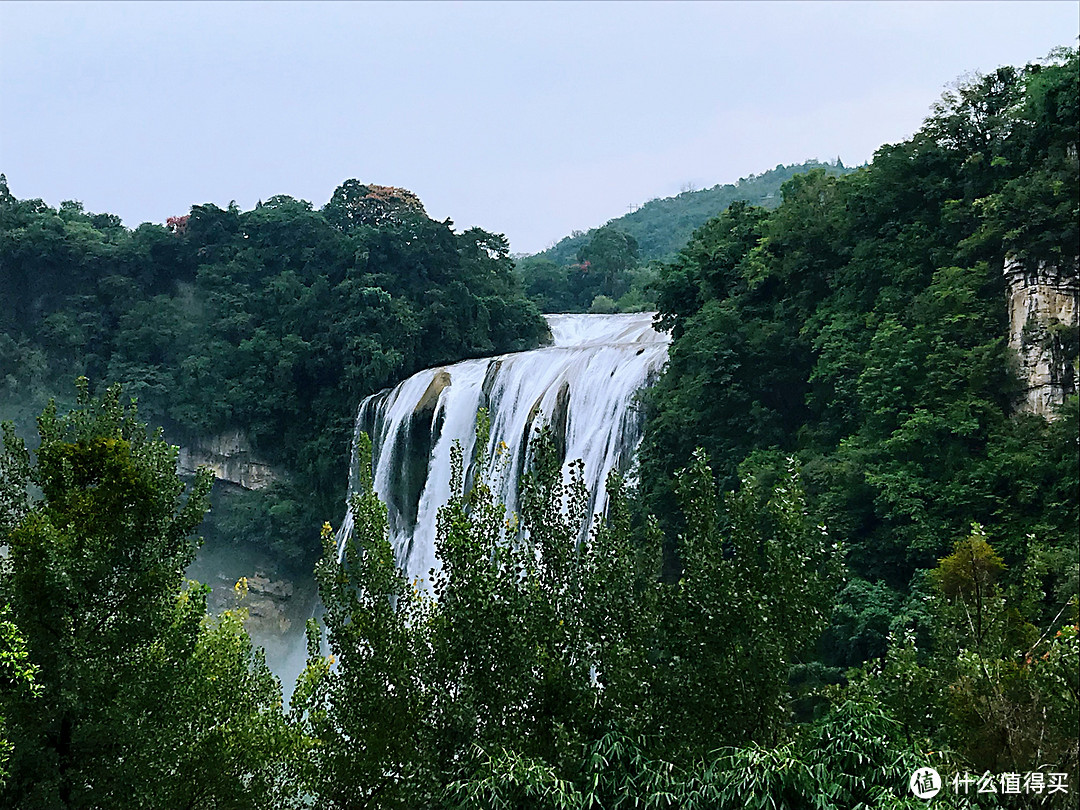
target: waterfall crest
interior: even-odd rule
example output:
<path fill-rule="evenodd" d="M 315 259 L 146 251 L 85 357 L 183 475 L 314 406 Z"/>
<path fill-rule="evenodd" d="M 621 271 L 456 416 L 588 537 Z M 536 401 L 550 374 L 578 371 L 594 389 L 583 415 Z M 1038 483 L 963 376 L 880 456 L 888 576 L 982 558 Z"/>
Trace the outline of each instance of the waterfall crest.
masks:
<path fill-rule="evenodd" d="M 590 513 L 602 513 L 608 500 L 604 485 L 611 469 L 627 470 L 642 436 L 642 417 L 634 395 L 653 381 L 666 361 L 670 336 L 652 329 L 652 312 L 615 315 L 546 315 L 554 343 L 544 348 L 452 364 L 418 372 L 395 387 L 367 397 L 358 408 L 348 491 L 352 494 L 357 471 L 356 440 L 362 430 L 371 437 L 373 478 L 376 493 L 387 504 L 390 538 L 399 564 L 410 578 L 427 579 L 429 570 L 437 567 L 434 548 L 436 512 L 450 498 L 451 450 L 454 440 L 460 442 L 469 469 L 484 452 L 490 469 L 498 447 L 506 463 L 489 484 L 511 511 L 516 505 L 517 485 L 527 463 L 528 441 L 540 424 L 550 424 L 564 461 L 583 460 L 585 482 L 591 493 Z M 492 428 L 486 447 L 476 448 L 475 423 L 479 408 L 488 408 Z M 353 528 L 348 509 L 339 534 L 339 549 Z"/>

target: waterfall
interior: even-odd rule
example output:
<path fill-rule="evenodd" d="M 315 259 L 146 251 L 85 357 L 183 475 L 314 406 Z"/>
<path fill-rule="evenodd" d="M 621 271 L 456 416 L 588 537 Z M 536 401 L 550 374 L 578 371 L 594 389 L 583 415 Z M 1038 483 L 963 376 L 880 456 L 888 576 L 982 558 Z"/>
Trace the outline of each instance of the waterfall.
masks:
<path fill-rule="evenodd" d="M 451 447 L 458 440 L 469 469 L 482 452 L 486 454 L 489 471 L 498 448 L 506 463 L 490 482 L 499 498 L 511 511 L 515 508 L 518 483 L 527 462 L 528 441 L 539 424 L 550 424 L 564 461 L 582 460 L 585 482 L 591 494 L 590 514 L 602 513 L 608 500 L 604 484 L 611 469 L 628 470 L 642 435 L 642 417 L 634 395 L 653 381 L 666 361 L 670 337 L 652 329 L 652 313 L 614 315 L 546 315 L 553 341 L 548 347 L 483 359 L 471 360 L 418 372 L 395 387 L 366 398 L 359 406 L 354 437 L 349 492 L 351 497 L 356 473 L 356 438 L 362 430 L 371 437 L 374 488 L 387 507 L 391 541 L 399 564 L 410 578 L 427 579 L 429 570 L 438 567 L 434 549 L 436 512 L 450 497 Z M 479 408 L 488 408 L 492 430 L 486 447 L 476 448 L 475 425 Z M 352 530 L 352 517 L 348 510 L 339 535 L 339 549 Z"/>

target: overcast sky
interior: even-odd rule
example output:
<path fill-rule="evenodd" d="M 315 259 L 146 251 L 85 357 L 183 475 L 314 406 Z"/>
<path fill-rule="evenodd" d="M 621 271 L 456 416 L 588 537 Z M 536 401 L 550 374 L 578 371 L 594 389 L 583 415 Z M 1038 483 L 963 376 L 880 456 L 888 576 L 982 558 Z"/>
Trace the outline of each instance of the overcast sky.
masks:
<path fill-rule="evenodd" d="M 849 165 L 868 161 L 879 145 L 904 139 L 917 129 L 944 88 L 964 73 L 1037 60 L 1055 46 L 1076 46 L 1080 3 L 985 2 L 399 3 L 0 3 L 0 166 L 17 198 L 81 199 L 89 211 L 118 213 L 129 227 L 187 212 L 194 203 L 235 201 L 244 209 L 275 194 L 289 194 L 321 206 L 344 179 L 406 187 L 419 195 L 431 216 L 507 234 L 514 252 L 537 252 L 575 229 L 594 227 L 650 199 L 727 182 L 785 163 L 840 158 Z"/>

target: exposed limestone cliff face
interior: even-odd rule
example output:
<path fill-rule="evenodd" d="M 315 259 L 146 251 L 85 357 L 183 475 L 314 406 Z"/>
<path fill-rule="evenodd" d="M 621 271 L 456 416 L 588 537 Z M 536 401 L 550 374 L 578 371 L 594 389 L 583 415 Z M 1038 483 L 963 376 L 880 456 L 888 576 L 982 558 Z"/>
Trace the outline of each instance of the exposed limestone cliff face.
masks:
<path fill-rule="evenodd" d="M 254 457 L 246 437 L 240 430 L 231 430 L 201 441 L 191 446 L 179 448 L 178 471 L 181 475 L 191 475 L 201 466 L 210 468 L 217 479 L 229 482 L 250 490 L 262 489 L 280 478 L 270 465 Z"/>
<path fill-rule="evenodd" d="M 1032 267 L 1010 256 L 1005 263 L 1009 316 L 1009 346 L 1017 356 L 1020 377 L 1026 384 L 1026 393 L 1021 409 L 1052 419 L 1054 408 L 1077 390 L 1077 368 L 1074 344 L 1080 306 L 1080 288 L 1075 272 L 1066 273 L 1055 267 L 1042 264 Z"/>

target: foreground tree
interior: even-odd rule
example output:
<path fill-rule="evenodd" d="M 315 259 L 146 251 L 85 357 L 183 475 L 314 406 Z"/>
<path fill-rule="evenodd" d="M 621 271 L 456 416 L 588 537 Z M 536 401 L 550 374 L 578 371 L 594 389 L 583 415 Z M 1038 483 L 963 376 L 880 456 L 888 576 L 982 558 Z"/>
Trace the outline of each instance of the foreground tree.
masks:
<path fill-rule="evenodd" d="M 703 457 L 682 478 L 688 516 L 682 581 L 661 582 L 659 532 L 653 525 L 636 539 L 624 495 L 615 480 L 607 520 L 590 535 L 583 531 L 589 496 L 574 465 L 566 479 L 555 441 L 544 430 L 532 441 L 530 471 L 522 481 L 518 513 L 511 513 L 494 497 L 483 469 L 466 472 L 460 450 L 455 457 L 451 500 L 438 514 L 433 600 L 399 572 L 387 536 L 385 511 L 364 474 L 353 502 L 354 529 L 340 550 L 329 542 L 319 576 L 333 661 L 321 656 L 313 637 L 311 660 L 292 701 L 315 740 L 308 788 L 325 807 L 619 807 L 651 794 L 654 807 L 719 806 L 707 802 L 671 803 L 675 795 L 705 795 L 694 784 L 700 764 L 719 745 L 781 739 L 789 669 L 824 625 L 838 570 L 836 549 L 808 518 L 793 474 L 766 491 L 747 481 L 742 492 L 721 503 Z M 478 446 L 486 446 L 486 424 L 481 418 Z"/>
<path fill-rule="evenodd" d="M 40 443 L 34 460 L 8 424 L 0 457 L 0 540 L 10 551 L 0 570 L 0 594 L 24 640 L 40 693 L 31 696 L 26 690 L 0 693 L 13 751 L 8 782 L 0 796 L 0 807 L 37 808 L 286 806 L 282 765 L 294 746 L 281 711 L 280 689 L 233 613 L 211 621 L 205 611 L 206 589 L 182 578 L 198 544 L 192 535 L 203 515 L 211 478 L 201 473 L 187 492 L 176 474 L 176 450 L 137 421 L 134 405 L 124 407 L 118 385 L 95 399 L 82 378 L 76 409 L 61 417 L 52 405 L 39 418 Z"/>
<path fill-rule="evenodd" d="M 1006 585 L 1006 566 L 988 542 L 983 528 L 977 524 L 927 576 L 922 609 L 932 629 L 929 640 L 920 639 L 913 611 L 900 619 L 885 657 L 851 673 L 850 694 L 874 699 L 909 730 L 931 741 L 933 749 L 956 751 L 955 769 L 983 773 L 1065 773 L 1071 792 L 1047 794 L 1043 807 L 1076 807 L 1075 781 L 1078 770 L 1077 728 L 1080 723 L 1080 646 L 1078 642 L 1076 593 L 1062 600 L 1053 618 L 1042 620 L 1041 573 L 1048 564 L 1046 549 L 1032 539 L 1016 585 Z"/>

